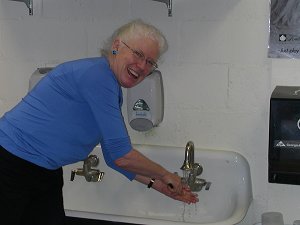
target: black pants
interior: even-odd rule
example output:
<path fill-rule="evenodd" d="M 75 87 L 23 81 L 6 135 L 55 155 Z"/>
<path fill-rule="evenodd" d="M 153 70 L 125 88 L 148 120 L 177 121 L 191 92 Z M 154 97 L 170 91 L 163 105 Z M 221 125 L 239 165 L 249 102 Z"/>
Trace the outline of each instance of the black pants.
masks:
<path fill-rule="evenodd" d="M 1 224 L 8 225 L 63 225 L 65 218 L 62 193 L 63 180 L 62 169 L 50 170 L 40 167 L 13 155 L 0 146 L 0 218 Z"/>

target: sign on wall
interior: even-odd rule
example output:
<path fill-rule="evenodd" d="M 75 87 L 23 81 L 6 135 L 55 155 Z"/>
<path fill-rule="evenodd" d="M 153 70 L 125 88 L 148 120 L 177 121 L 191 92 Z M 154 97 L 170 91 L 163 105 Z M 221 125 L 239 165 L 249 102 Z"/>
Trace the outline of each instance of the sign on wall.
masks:
<path fill-rule="evenodd" d="M 273 58 L 300 58 L 300 0 L 270 0 L 270 33 L 268 53 L 268 57 Z"/>

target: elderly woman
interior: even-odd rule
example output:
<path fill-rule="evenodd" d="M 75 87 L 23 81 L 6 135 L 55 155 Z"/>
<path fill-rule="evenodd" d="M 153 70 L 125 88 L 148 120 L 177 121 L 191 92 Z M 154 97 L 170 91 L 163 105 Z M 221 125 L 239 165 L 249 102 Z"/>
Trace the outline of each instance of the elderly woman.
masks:
<path fill-rule="evenodd" d="M 43 79 L 11 110 L 0 119 L 0 214 L 2 223 L 6 225 L 16 224 L 37 225 L 43 224 L 56 225 L 63 224 L 65 214 L 64 213 L 62 193 L 63 180 L 62 175 L 62 166 L 85 159 L 95 146 L 100 143 L 106 163 L 112 168 L 120 172 L 130 180 L 136 180 L 174 199 L 188 203 L 194 203 L 198 202 L 197 195 L 191 192 L 189 188 L 181 183 L 181 178 L 146 157 L 132 147 L 121 112 L 122 96 L 121 87 L 130 88 L 143 81 L 157 66 L 157 60 L 167 49 L 167 43 L 165 38 L 157 28 L 140 20 L 134 20 L 118 29 L 108 41 L 102 51 L 102 57 L 82 59 L 61 64 L 55 68 Z"/>

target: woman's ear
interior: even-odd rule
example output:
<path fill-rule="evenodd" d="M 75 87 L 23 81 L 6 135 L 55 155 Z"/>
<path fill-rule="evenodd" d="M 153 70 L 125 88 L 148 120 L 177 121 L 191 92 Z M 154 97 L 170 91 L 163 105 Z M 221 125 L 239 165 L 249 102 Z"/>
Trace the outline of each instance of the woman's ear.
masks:
<path fill-rule="evenodd" d="M 114 51 L 118 51 L 118 50 L 120 46 L 120 40 L 119 39 L 115 39 L 112 44 L 112 49 L 110 50 Z"/>

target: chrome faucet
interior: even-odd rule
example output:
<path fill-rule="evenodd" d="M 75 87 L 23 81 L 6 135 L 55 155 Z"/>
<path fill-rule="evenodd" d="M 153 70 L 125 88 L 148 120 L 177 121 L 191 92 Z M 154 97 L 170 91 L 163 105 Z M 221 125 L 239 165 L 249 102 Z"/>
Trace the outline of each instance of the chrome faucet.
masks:
<path fill-rule="evenodd" d="M 104 175 L 104 172 L 102 172 L 96 169 L 92 169 L 91 167 L 95 167 L 98 166 L 99 162 L 99 158 L 95 155 L 89 155 L 88 158 L 85 159 L 83 164 L 83 168 L 81 168 L 73 169 L 71 172 L 71 181 L 74 181 L 75 175 L 82 176 L 84 176 L 87 182 L 96 182 L 101 181 Z"/>
<path fill-rule="evenodd" d="M 181 168 L 181 170 L 188 171 L 192 170 L 194 166 L 194 143 L 191 141 L 190 141 L 186 144 L 185 153 L 185 159 L 183 164 Z"/>
<path fill-rule="evenodd" d="M 203 171 L 203 167 L 198 163 L 194 163 L 194 144 L 192 141 L 188 141 L 186 145 L 185 152 L 185 159 L 180 169 L 186 172 L 186 174 L 182 179 L 183 182 L 187 184 L 190 187 L 191 191 L 195 191 L 196 192 L 201 191 L 204 186 L 205 186 L 205 190 L 209 190 L 211 183 L 212 182 L 207 182 L 205 181 L 207 180 L 196 177 L 201 175 Z"/>

